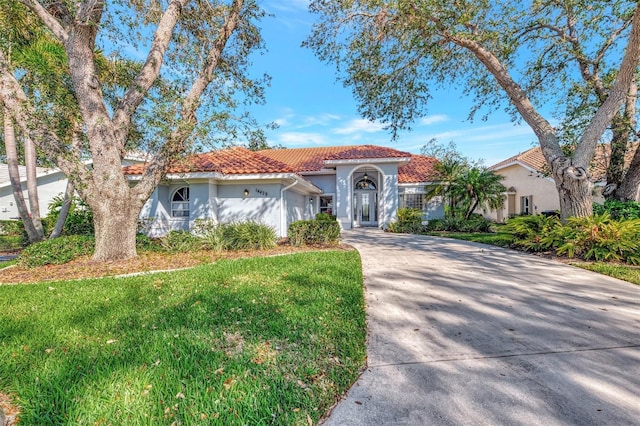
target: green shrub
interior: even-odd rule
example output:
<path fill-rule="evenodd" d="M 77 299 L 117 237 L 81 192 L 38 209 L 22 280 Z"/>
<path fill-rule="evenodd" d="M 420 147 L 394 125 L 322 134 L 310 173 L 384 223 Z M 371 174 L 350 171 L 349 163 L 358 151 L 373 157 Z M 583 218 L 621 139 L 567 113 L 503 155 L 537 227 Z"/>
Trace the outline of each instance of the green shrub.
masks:
<path fill-rule="evenodd" d="M 425 228 L 426 231 L 433 231 L 438 232 L 442 231 L 453 232 L 481 232 L 483 233 L 492 231 L 493 224 L 482 216 L 480 215 L 473 215 L 470 219 L 466 220 L 459 217 L 447 217 L 443 219 L 435 219 L 429 220 Z"/>
<path fill-rule="evenodd" d="M 558 255 L 588 260 L 603 261 L 619 261 L 634 264 L 640 264 L 640 219 L 631 219 L 615 220 L 606 212 L 599 215 L 581 218 L 570 218 L 564 226 L 556 217 L 532 216 L 526 216 L 510 219 L 501 231 L 515 236 L 515 244 L 529 251 L 553 251 Z"/>
<path fill-rule="evenodd" d="M 10 236 L 21 236 L 24 231 L 24 223 L 20 220 L 0 220 L 0 234 Z"/>
<path fill-rule="evenodd" d="M 136 234 L 136 246 L 137 250 L 151 252 L 156 252 L 164 250 L 162 246 L 158 241 L 152 239 L 146 235 L 142 234 Z"/>
<path fill-rule="evenodd" d="M 188 231 L 180 230 L 172 230 L 165 236 L 160 239 L 160 244 L 163 250 L 171 253 L 186 252 L 200 249 L 202 245 L 200 239 L 192 234 Z"/>
<path fill-rule="evenodd" d="M 340 237 L 340 226 L 338 222 L 334 220 L 330 221 L 326 220 L 302 220 L 291 223 L 288 229 L 288 235 L 290 242 L 293 246 L 302 246 L 310 244 L 325 244 L 329 245 L 338 244 Z"/>
<path fill-rule="evenodd" d="M 80 198 L 74 196 L 71 201 L 71 206 L 68 213 L 63 230 L 62 235 L 93 235 L 94 229 L 93 213 L 89 206 Z M 64 196 L 58 196 L 53 198 L 48 207 L 48 214 L 43 220 L 43 225 L 46 231 L 53 229 L 58 219 L 64 200 Z"/>
<path fill-rule="evenodd" d="M 202 240 L 202 246 L 204 249 L 219 252 L 225 250 L 224 225 L 220 225 L 209 219 L 199 219 L 195 221 L 195 225 L 192 232 Z"/>
<path fill-rule="evenodd" d="M 404 207 L 397 210 L 397 221 L 391 222 L 388 227 L 389 232 L 400 233 L 417 233 L 421 232 L 423 228 L 422 221 L 423 213 L 421 209 Z"/>
<path fill-rule="evenodd" d="M 322 213 L 317 213 L 315 219 L 319 221 L 337 221 L 337 217 L 335 215 L 331 215 L 331 214 L 320 212 Z"/>
<path fill-rule="evenodd" d="M 81 256 L 92 254 L 95 242 L 93 236 L 75 235 L 70 236 L 66 236 L 44 241 L 30 245 L 19 255 L 19 264 L 26 267 L 34 267 L 52 264 L 63 264 Z"/>
<path fill-rule="evenodd" d="M 277 238 L 275 230 L 267 225 L 251 221 L 225 224 L 218 225 L 221 236 L 223 241 L 224 249 L 229 250 L 261 250 L 275 247 Z M 216 237 L 212 235 L 211 238 L 215 242 Z"/>
<path fill-rule="evenodd" d="M 608 212 L 612 219 L 640 219 L 640 203 L 631 201 L 606 200 L 603 204 L 594 204 L 593 209 L 594 215 L 598 216 Z"/>
<path fill-rule="evenodd" d="M 511 234 L 514 238 L 514 245 L 519 246 L 529 251 L 536 252 L 548 250 L 558 246 L 558 232 L 562 232 L 559 228 L 561 224 L 560 220 L 554 216 L 545 216 L 540 214 L 538 215 L 530 215 L 513 217 L 508 220 L 505 226 L 501 227 L 500 232 Z"/>

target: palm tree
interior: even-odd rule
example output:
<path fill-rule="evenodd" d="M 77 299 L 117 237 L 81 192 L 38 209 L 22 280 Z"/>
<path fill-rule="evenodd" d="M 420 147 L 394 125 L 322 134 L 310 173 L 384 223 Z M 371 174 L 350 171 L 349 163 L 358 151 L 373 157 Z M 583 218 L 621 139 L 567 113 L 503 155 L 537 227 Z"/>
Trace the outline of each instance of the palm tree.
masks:
<path fill-rule="evenodd" d="M 440 196 L 445 200 L 445 216 L 450 217 L 455 216 L 456 208 L 460 201 L 458 192 L 452 191 L 452 185 L 470 168 L 469 163 L 463 157 L 457 156 L 445 156 L 439 160 L 438 164 L 435 166 L 440 178 L 437 184 L 429 187 L 427 191 L 427 199 Z"/>
<path fill-rule="evenodd" d="M 453 197 L 459 200 L 459 206 L 464 218 L 468 220 L 474 211 L 480 206 L 485 212 L 486 209 L 495 210 L 502 207 L 504 203 L 506 187 L 501 182 L 505 177 L 484 168 L 476 167 L 472 167 L 465 170 L 457 176 L 451 184 L 449 190 Z"/>

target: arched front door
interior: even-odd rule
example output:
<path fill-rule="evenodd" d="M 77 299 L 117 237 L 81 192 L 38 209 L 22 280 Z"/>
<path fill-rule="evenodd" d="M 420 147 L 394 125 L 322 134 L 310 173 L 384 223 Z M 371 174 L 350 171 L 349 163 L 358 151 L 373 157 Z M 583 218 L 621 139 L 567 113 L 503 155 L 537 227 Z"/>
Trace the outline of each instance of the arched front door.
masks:
<path fill-rule="evenodd" d="M 354 210 L 354 226 L 377 226 L 378 220 L 378 193 L 375 183 L 365 177 L 354 184 L 354 198 L 353 202 Z"/>

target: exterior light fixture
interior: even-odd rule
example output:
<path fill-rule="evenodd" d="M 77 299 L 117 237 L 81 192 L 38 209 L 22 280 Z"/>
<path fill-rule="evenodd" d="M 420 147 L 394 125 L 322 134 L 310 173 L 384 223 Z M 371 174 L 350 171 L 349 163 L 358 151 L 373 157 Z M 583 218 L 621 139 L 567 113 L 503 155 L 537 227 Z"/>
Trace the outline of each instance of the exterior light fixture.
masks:
<path fill-rule="evenodd" d="M 248 197 L 249 195 L 249 191 L 248 189 L 244 189 L 243 193 L 244 195 L 244 197 Z"/>
<path fill-rule="evenodd" d="M 314 201 L 312 197 L 309 198 L 309 202 L 312 206 Z"/>
<path fill-rule="evenodd" d="M 363 176 L 363 178 L 366 182 L 368 179 L 368 175 L 366 171 L 366 170 L 365 168 L 365 172 Z"/>

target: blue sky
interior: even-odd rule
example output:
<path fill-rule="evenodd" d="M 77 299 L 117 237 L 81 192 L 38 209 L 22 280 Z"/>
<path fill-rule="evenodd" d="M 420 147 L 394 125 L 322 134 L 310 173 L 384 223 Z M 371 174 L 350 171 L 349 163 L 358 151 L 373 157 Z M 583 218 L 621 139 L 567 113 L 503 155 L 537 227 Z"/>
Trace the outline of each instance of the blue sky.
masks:
<path fill-rule="evenodd" d="M 299 47 L 309 34 L 315 17 L 307 11 L 308 0 L 267 0 L 261 5 L 276 17 L 265 18 L 261 25 L 268 51 L 263 55 L 254 58 L 254 70 L 258 73 L 267 72 L 272 78 L 272 83 L 266 94 L 266 105 L 253 107 L 252 113 L 259 122 L 277 122 L 280 128 L 267 132 L 268 142 L 273 145 L 278 144 L 288 147 L 307 147 L 370 144 L 381 145 L 415 153 L 419 153 L 422 146 L 432 138 L 437 138 L 440 143 L 447 144 L 452 140 L 461 152 L 472 159 L 484 159 L 487 166 L 531 148 L 537 139 L 527 125 L 514 125 L 506 114 L 499 112 L 493 113 L 486 122 L 478 119 L 471 123 L 466 120 L 472 102 L 454 88 L 436 90 L 428 108 L 429 114 L 413 125 L 413 131 L 403 133 L 398 140 L 392 141 L 389 133 L 382 129 L 382 124 L 367 122 L 358 115 L 356 103 L 349 88 L 344 88 L 336 79 L 333 65 L 320 62 L 309 49 Z"/>

